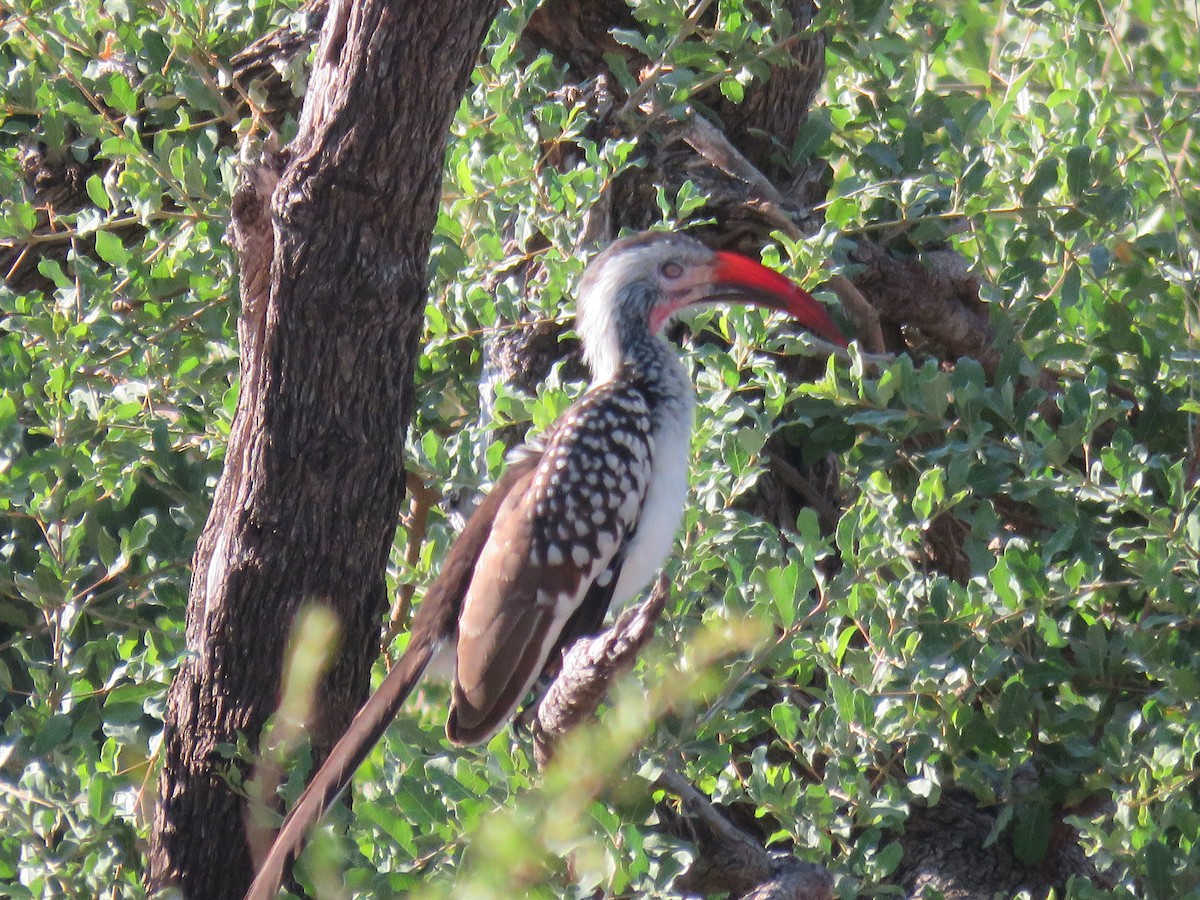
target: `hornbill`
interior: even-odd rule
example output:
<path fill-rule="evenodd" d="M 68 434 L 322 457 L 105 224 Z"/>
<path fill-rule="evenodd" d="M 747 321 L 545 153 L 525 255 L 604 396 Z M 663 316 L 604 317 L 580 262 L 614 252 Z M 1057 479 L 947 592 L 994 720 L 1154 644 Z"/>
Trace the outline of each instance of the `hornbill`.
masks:
<path fill-rule="evenodd" d="M 559 418 L 539 445 L 523 448 L 468 521 L 416 611 L 407 649 L 365 704 L 288 815 L 247 897 L 251 900 L 273 897 L 288 863 L 298 851 L 309 828 L 321 818 L 351 778 L 437 654 L 453 656 L 454 678 L 446 732 L 457 746 L 487 741 L 509 720 L 543 673 L 555 671 L 563 652 L 575 639 L 598 631 L 610 606 L 626 604 L 646 586 L 669 553 L 681 520 L 686 492 L 695 391 L 674 349 L 660 336 L 665 323 L 677 312 L 700 303 L 727 302 L 759 305 L 788 312 L 808 329 L 844 347 L 846 342 L 822 305 L 783 276 L 742 255 L 713 251 L 687 235 L 655 232 L 619 239 L 589 263 L 578 287 L 576 327 L 593 380 L 587 391 Z"/>

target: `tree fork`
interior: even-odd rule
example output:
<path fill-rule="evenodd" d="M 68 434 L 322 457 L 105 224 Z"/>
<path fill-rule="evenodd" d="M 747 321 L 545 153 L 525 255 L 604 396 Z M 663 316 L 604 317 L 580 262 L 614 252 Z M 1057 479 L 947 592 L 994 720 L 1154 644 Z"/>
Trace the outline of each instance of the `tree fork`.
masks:
<path fill-rule="evenodd" d="M 152 890 L 175 884 L 189 897 L 241 897 L 254 873 L 242 823 L 243 804 L 229 777 L 245 774 L 248 760 L 227 761 L 216 748 L 243 739 L 253 749 L 277 701 L 283 652 L 294 615 L 306 603 L 325 603 L 341 620 L 344 648 L 321 686 L 312 753 L 319 763 L 365 697 L 385 605 L 385 568 L 404 491 L 403 438 L 412 410 L 412 376 L 425 298 L 427 256 L 440 193 L 444 137 L 497 4 L 494 0 L 386 2 L 339 0 L 327 15 L 297 135 L 267 208 L 261 179 L 235 212 L 243 277 L 242 388 L 221 480 L 195 556 L 187 625 L 188 658 L 181 664 L 169 693 L 148 883 Z"/>

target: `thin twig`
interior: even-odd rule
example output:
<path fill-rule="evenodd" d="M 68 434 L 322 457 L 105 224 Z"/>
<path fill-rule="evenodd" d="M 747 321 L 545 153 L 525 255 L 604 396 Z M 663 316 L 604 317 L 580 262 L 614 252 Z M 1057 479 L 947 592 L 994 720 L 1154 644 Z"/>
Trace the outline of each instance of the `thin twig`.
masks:
<path fill-rule="evenodd" d="M 672 52 L 694 33 L 698 26 L 701 18 L 713 0 L 699 0 L 686 20 L 664 48 L 658 59 L 640 83 L 631 93 L 616 115 L 618 121 L 625 120 L 639 106 L 667 68 L 669 58 Z"/>
<path fill-rule="evenodd" d="M 404 557 L 406 567 L 411 572 L 419 563 L 421 550 L 427 530 L 428 515 L 431 509 L 442 498 L 440 493 L 426 485 L 422 479 L 410 470 L 406 478 L 406 489 L 412 500 L 412 508 L 407 525 L 408 534 Z M 385 654 L 395 638 L 408 624 L 415 583 L 411 581 L 399 585 L 381 645 Z"/>
<path fill-rule="evenodd" d="M 866 349 L 874 353 L 884 354 L 888 351 L 883 338 L 878 312 L 875 308 L 849 279 L 843 275 L 837 274 L 831 277 L 827 283 L 828 287 L 837 295 L 842 305 L 854 320 L 860 341 L 865 337 Z"/>

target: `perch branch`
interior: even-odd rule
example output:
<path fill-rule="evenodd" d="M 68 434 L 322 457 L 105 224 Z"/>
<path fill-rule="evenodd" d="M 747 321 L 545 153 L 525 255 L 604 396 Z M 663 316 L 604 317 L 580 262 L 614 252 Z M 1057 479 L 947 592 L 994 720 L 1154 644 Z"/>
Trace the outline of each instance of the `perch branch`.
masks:
<path fill-rule="evenodd" d="M 554 749 L 562 737 L 586 718 L 593 715 L 606 694 L 613 679 L 632 665 L 640 651 L 653 635 L 654 626 L 662 611 L 669 595 L 667 578 L 662 574 L 650 594 L 644 601 L 623 611 L 612 626 L 600 635 L 579 640 L 565 653 L 561 669 L 538 708 L 532 726 L 536 762 L 540 769 L 545 769 L 553 757 Z"/>

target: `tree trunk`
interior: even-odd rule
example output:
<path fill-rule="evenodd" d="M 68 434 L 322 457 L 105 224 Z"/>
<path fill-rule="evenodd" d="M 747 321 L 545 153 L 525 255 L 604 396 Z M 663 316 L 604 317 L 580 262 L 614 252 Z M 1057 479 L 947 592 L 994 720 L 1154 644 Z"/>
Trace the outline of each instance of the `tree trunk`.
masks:
<path fill-rule="evenodd" d="M 278 181 L 263 171 L 235 205 L 243 284 L 241 392 L 222 477 L 194 561 L 187 630 L 188 656 L 170 690 L 150 859 L 149 887 L 179 886 L 188 897 L 241 897 L 252 877 L 252 864 L 243 828 L 243 803 L 226 778 L 232 765 L 244 776 L 249 761 L 224 759 L 217 746 L 243 738 L 252 750 L 277 701 L 283 651 L 295 614 L 304 604 L 327 603 L 340 619 L 342 650 L 319 689 L 313 758 L 321 760 L 365 697 L 385 605 L 385 568 L 404 491 L 403 438 L 412 411 L 412 375 L 425 297 L 427 256 L 440 193 L 444 137 L 495 7 L 495 0 L 385 2 L 340 0 L 329 9 L 297 137 Z"/>

